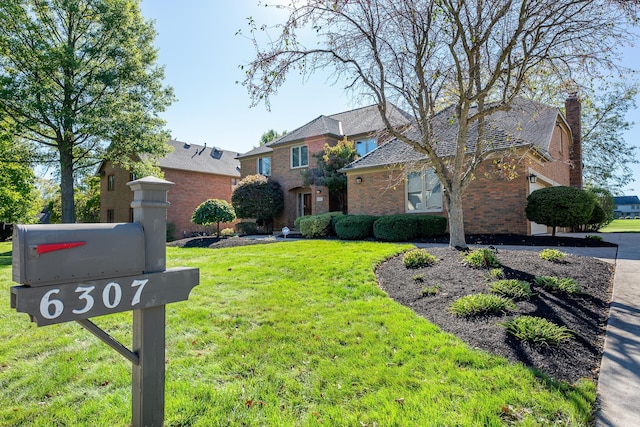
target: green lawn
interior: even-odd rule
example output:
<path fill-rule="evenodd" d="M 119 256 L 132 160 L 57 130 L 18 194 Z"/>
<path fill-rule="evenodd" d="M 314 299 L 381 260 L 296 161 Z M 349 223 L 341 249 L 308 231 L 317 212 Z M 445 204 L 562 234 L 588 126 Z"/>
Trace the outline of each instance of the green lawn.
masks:
<path fill-rule="evenodd" d="M 525 367 L 471 348 L 388 298 L 376 285 L 372 267 L 408 246 L 389 244 L 328 241 L 299 241 L 214 250 L 168 248 L 168 265 L 196 266 L 201 268 L 201 284 L 194 289 L 189 300 L 167 306 L 166 426 L 461 426 L 538 425 L 589 426 L 595 402 L 595 385 L 589 381 L 571 385 L 544 380 Z M 0 310 L 0 425 L 48 426 L 59 425 L 124 426 L 130 424 L 130 363 L 73 322 L 37 328 L 26 316 L 9 309 L 9 288 L 11 284 L 10 245 L 2 243 L 0 247 L 0 286 L 6 299 Z M 93 319 L 123 343 L 130 343 L 130 313 Z"/>
<path fill-rule="evenodd" d="M 609 232 L 640 232 L 640 219 L 616 219 L 611 223 L 607 226 L 598 231 L 606 233 Z"/>

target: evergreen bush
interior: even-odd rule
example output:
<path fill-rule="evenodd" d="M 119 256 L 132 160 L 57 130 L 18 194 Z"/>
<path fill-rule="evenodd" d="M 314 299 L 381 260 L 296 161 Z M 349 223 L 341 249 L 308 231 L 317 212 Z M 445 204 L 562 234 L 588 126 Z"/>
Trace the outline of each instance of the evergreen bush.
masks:
<path fill-rule="evenodd" d="M 528 196 L 525 211 L 528 220 L 541 224 L 553 227 L 553 235 L 555 236 L 556 227 L 576 227 L 588 223 L 591 219 L 596 202 L 594 198 L 585 191 L 577 188 L 561 186 L 557 186 L 535 190 Z"/>
<path fill-rule="evenodd" d="M 363 215 L 345 215 L 347 216 L 337 217 L 337 221 L 335 221 L 335 230 L 337 237 L 343 240 L 361 240 L 373 237 L 373 224 L 378 218 L 377 216 Z"/>
<path fill-rule="evenodd" d="M 299 232 L 305 237 L 310 238 L 327 237 L 330 233 L 332 216 L 328 213 L 326 214 L 304 216 L 299 222 Z"/>

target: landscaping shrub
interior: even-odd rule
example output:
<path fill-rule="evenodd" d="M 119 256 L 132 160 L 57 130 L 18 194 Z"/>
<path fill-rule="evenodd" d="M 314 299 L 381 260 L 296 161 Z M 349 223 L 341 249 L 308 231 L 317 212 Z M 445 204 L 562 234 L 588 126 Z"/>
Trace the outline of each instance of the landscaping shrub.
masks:
<path fill-rule="evenodd" d="M 422 289 L 422 295 L 426 297 L 429 296 L 434 296 L 438 294 L 440 290 L 440 285 L 436 285 L 432 286 L 427 286 Z"/>
<path fill-rule="evenodd" d="M 465 296 L 458 299 L 451 304 L 450 308 L 450 312 L 459 316 L 473 316 L 491 314 L 496 314 L 512 310 L 516 308 L 512 301 L 505 297 L 496 295 L 479 293 Z"/>
<path fill-rule="evenodd" d="M 404 253 L 402 260 L 404 266 L 408 268 L 418 268 L 427 266 L 431 265 L 435 263 L 437 258 L 424 249 L 413 249 Z"/>
<path fill-rule="evenodd" d="M 504 269 L 502 268 L 494 268 L 489 271 L 489 276 L 494 279 L 504 279 L 505 277 Z"/>
<path fill-rule="evenodd" d="M 508 298 L 523 299 L 532 297 L 531 285 L 528 282 L 514 279 L 504 279 L 489 284 L 489 289 L 493 292 Z"/>
<path fill-rule="evenodd" d="M 500 266 L 500 263 L 495 252 L 492 250 L 484 248 L 481 248 L 471 251 L 463 258 L 465 263 L 473 267 L 479 268 L 498 267 Z"/>
<path fill-rule="evenodd" d="M 258 232 L 258 227 L 256 223 L 254 222 L 240 222 L 235 225 L 236 230 L 239 234 L 246 235 L 257 234 Z"/>
<path fill-rule="evenodd" d="M 591 218 L 596 202 L 594 198 L 585 191 L 577 188 L 561 186 L 540 189 L 533 191 L 527 198 L 527 204 L 525 211 L 528 220 L 541 224 L 553 227 L 553 236 L 555 236 L 556 226 L 565 227 L 576 227 L 580 225 L 587 224 Z"/>
<path fill-rule="evenodd" d="M 345 217 L 344 213 L 340 211 L 335 211 L 325 214 L 330 216 L 331 220 L 329 234 L 335 237 L 336 233 L 335 227 L 338 221 Z"/>
<path fill-rule="evenodd" d="M 419 223 L 416 215 L 400 214 L 392 215 L 381 217 L 374 222 L 373 229 L 375 238 L 379 240 L 395 242 L 400 241 L 409 241 L 418 237 L 420 233 Z"/>
<path fill-rule="evenodd" d="M 602 241 L 604 240 L 602 236 L 596 235 L 587 235 L 586 234 L 585 239 L 595 241 Z"/>
<path fill-rule="evenodd" d="M 230 222 L 236 219 L 236 214 L 233 207 L 226 200 L 218 199 L 208 199 L 200 204 L 195 210 L 191 218 L 191 222 L 205 227 L 212 224 L 216 224 L 217 237 L 220 237 L 220 223 Z"/>
<path fill-rule="evenodd" d="M 294 228 L 299 231 L 300 229 L 300 221 L 304 218 L 309 216 L 299 216 L 301 217 L 297 217 L 294 221 Z"/>
<path fill-rule="evenodd" d="M 559 278 L 555 276 L 536 276 L 535 279 L 536 284 L 552 292 L 559 292 L 569 294 L 577 294 L 581 292 L 578 283 L 574 279 L 570 278 Z"/>
<path fill-rule="evenodd" d="M 330 234 L 331 222 L 331 215 L 327 213 L 327 214 L 304 216 L 299 223 L 300 226 L 299 231 L 304 237 L 311 238 L 325 237 Z"/>
<path fill-rule="evenodd" d="M 221 236 L 225 237 L 229 237 L 234 235 L 235 233 L 235 231 L 231 228 L 225 228 L 221 230 Z"/>
<path fill-rule="evenodd" d="M 569 329 L 563 326 L 559 326 L 543 318 L 531 316 L 521 316 L 508 321 L 502 324 L 510 334 L 521 340 L 539 344 L 551 344 L 558 345 L 561 341 L 571 337 L 572 333 Z"/>
<path fill-rule="evenodd" d="M 444 235 L 446 233 L 447 221 L 445 217 L 432 215 L 420 215 L 416 217 L 419 224 L 419 237 L 431 237 Z"/>
<path fill-rule="evenodd" d="M 377 216 L 363 215 L 345 215 L 347 216 L 335 217 L 335 232 L 338 238 L 345 240 L 361 240 L 373 237 L 373 224 L 378 218 Z"/>
<path fill-rule="evenodd" d="M 543 249 L 539 254 L 540 258 L 548 261 L 555 262 L 559 262 L 563 261 L 566 255 L 566 254 L 558 250 L 554 249 Z"/>

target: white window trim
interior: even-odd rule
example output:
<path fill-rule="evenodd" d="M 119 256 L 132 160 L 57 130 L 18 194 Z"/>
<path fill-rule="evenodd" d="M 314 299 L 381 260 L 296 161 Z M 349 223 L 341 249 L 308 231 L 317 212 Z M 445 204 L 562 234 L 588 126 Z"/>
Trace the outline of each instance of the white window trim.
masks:
<path fill-rule="evenodd" d="M 260 174 L 266 177 L 270 177 L 271 175 L 271 157 L 269 156 L 261 156 L 263 157 L 258 157 L 256 160 L 256 170 L 257 174 Z M 260 166 L 261 160 L 265 160 L 263 159 L 269 159 L 269 174 L 267 175 L 261 172 L 260 170 Z"/>
<path fill-rule="evenodd" d="M 296 169 L 305 168 L 309 166 L 309 151 L 307 146 L 305 145 L 296 145 L 298 146 L 294 146 L 290 147 L 290 168 L 292 169 Z M 296 148 L 297 149 L 299 150 L 301 155 L 301 148 L 303 147 L 307 148 L 307 163 L 303 165 L 295 166 L 293 164 L 293 152 Z"/>
<path fill-rule="evenodd" d="M 405 189 L 404 193 L 405 201 L 405 212 L 411 214 L 436 213 L 443 212 L 443 208 L 444 202 L 442 194 L 443 189 L 442 184 L 440 184 L 441 202 L 441 206 L 438 208 L 409 209 L 409 184 L 408 173 L 415 173 L 419 172 L 423 174 L 427 170 L 417 170 L 415 171 L 409 171 L 405 178 Z M 426 192 L 425 189 L 425 185 L 424 174 L 421 180 L 422 184 L 422 195 L 424 196 Z"/>

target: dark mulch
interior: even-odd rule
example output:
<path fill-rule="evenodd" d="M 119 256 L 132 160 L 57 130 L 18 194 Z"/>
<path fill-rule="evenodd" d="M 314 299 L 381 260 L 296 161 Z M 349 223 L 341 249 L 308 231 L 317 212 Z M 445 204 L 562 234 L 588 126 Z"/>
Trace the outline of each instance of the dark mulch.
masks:
<path fill-rule="evenodd" d="M 540 259 L 538 251 L 534 248 L 530 251 L 498 250 L 498 256 L 507 278 L 526 280 L 533 284 L 534 275 L 548 275 L 574 278 L 580 285 L 584 293 L 578 296 L 571 296 L 554 294 L 536 286 L 531 286 L 537 294 L 528 300 L 516 302 L 517 311 L 499 316 L 487 316 L 476 318 L 459 317 L 449 313 L 448 308 L 453 301 L 465 295 L 483 292 L 488 294 L 489 270 L 472 268 L 462 263 L 461 253 L 451 248 L 429 248 L 429 252 L 439 259 L 434 266 L 417 269 L 406 269 L 402 263 L 401 256 L 395 257 L 377 267 L 376 274 L 380 285 L 391 298 L 410 308 L 442 329 L 455 335 L 471 346 L 538 369 L 553 378 L 572 383 L 581 378 L 597 380 L 602 352 L 613 274 L 613 266 L 593 258 L 568 255 L 563 263 L 554 263 Z M 529 315 L 543 317 L 559 325 L 566 326 L 574 333 L 574 337 L 562 342 L 559 346 L 531 345 L 514 338 L 499 324 L 518 315 Z M 422 296 L 422 288 L 440 284 L 440 292 L 434 296 Z"/>
<path fill-rule="evenodd" d="M 560 236 L 553 237 L 544 235 L 542 236 L 530 236 L 507 234 L 485 235 L 467 235 L 466 240 L 467 244 L 480 245 L 494 245 L 492 246 L 505 245 L 534 246 L 559 247 L 565 246 L 568 247 L 614 247 L 618 245 L 604 241 L 576 237 Z M 449 243 L 449 236 L 441 236 L 433 238 L 422 240 L 426 243 Z"/>
<path fill-rule="evenodd" d="M 205 236 L 201 237 L 195 237 L 178 240 L 167 243 L 167 246 L 171 246 L 189 248 L 217 248 L 234 247 L 258 244 L 264 244 L 277 242 L 275 239 L 254 239 L 235 237 L 228 237 L 230 238 L 223 237 L 219 238 L 215 236 Z"/>

